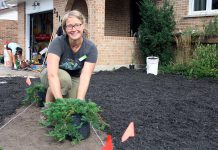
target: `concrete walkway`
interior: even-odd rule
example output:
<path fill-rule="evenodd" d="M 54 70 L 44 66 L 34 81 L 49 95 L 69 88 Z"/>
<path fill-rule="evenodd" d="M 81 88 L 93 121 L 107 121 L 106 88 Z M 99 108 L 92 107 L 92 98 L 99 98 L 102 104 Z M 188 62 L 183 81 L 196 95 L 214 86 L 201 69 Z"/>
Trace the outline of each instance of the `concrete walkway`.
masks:
<path fill-rule="evenodd" d="M 0 77 L 9 76 L 28 76 L 39 77 L 39 74 L 41 74 L 37 71 L 29 71 L 17 70 L 13 70 L 10 68 L 6 67 L 2 64 L 0 64 Z"/>

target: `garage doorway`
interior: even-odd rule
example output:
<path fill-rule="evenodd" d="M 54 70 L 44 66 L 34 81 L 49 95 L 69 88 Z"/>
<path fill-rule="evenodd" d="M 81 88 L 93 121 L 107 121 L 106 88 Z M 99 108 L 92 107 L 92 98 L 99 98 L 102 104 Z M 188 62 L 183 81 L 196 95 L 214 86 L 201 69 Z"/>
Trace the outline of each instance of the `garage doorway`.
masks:
<path fill-rule="evenodd" d="M 44 57 L 44 55 L 40 55 L 40 53 L 38 53 L 44 49 L 44 48 L 48 47 L 53 30 L 53 11 L 51 10 L 52 11 L 41 12 L 33 14 L 30 14 L 30 60 L 34 60 L 34 64 L 42 64 Z"/>

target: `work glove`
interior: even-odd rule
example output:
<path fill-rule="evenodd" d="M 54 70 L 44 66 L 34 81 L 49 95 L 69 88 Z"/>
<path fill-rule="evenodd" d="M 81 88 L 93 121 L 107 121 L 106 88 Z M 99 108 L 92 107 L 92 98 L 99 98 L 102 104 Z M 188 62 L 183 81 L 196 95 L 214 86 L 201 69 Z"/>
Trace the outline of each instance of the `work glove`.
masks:
<path fill-rule="evenodd" d="M 18 65 L 14 64 L 14 69 L 17 70 L 17 66 Z"/>

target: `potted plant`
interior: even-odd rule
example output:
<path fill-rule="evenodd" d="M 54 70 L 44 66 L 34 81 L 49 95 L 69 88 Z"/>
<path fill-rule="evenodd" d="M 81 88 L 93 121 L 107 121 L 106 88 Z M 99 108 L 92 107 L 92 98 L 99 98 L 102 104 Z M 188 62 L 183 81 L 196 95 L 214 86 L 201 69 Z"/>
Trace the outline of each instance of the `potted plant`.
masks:
<path fill-rule="evenodd" d="M 29 104 L 33 102 L 36 102 L 39 107 L 43 107 L 44 106 L 43 102 L 44 103 L 46 93 L 46 89 L 41 83 L 37 83 L 33 85 L 32 85 L 26 89 L 26 91 L 27 97 L 23 100 L 23 104 Z"/>
<path fill-rule="evenodd" d="M 89 137 L 90 131 L 90 123 L 92 124 L 94 128 L 101 130 L 104 130 L 105 127 L 108 126 L 103 120 L 99 114 L 102 110 L 101 109 L 98 105 L 93 102 L 88 101 L 84 101 L 77 99 L 68 98 L 64 98 L 62 99 L 58 99 L 57 98 L 55 102 L 48 103 L 48 108 L 41 111 L 44 116 L 46 119 L 41 121 L 41 124 L 47 127 L 49 126 L 53 126 L 50 131 L 49 129 L 48 135 L 55 138 L 55 139 L 59 141 L 63 141 L 66 139 L 72 140 L 72 144 L 75 144 L 79 142 L 83 139 L 85 139 Z"/>

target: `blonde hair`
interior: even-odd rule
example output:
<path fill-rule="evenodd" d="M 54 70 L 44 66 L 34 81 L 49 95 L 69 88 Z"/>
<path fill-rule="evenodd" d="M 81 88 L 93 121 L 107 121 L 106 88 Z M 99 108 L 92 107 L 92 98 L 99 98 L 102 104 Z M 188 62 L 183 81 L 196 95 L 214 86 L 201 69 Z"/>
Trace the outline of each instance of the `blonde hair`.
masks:
<path fill-rule="evenodd" d="M 62 29 L 65 35 L 66 33 L 66 22 L 68 18 L 73 17 L 74 17 L 80 20 L 82 24 L 85 24 L 86 22 L 85 16 L 79 11 L 77 10 L 73 10 L 69 12 L 68 12 L 63 16 L 62 21 Z"/>

